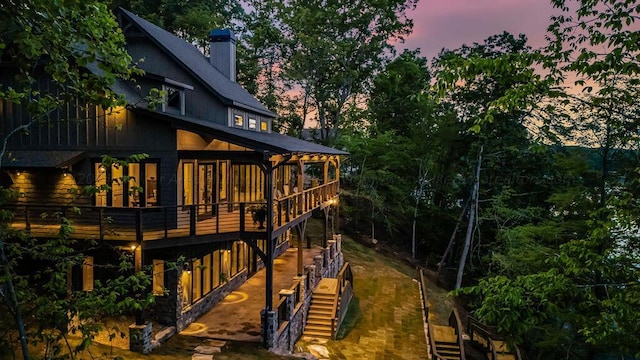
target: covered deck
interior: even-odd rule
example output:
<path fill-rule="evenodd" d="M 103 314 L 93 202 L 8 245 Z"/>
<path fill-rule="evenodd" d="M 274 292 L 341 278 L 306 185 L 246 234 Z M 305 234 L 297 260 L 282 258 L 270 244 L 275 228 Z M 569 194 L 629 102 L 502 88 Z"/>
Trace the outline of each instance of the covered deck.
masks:
<path fill-rule="evenodd" d="M 199 238 L 212 235 L 227 235 L 235 237 L 252 233 L 265 234 L 266 214 L 261 216 L 254 210 L 258 207 L 266 207 L 265 203 L 251 202 L 238 202 L 180 206 L 160 206 L 139 208 L 133 207 L 125 208 L 66 205 L 62 206 L 25 204 L 7 205 L 8 210 L 13 211 L 14 217 L 11 223 L 11 228 L 28 230 L 34 237 L 54 237 L 58 235 L 63 217 L 70 221 L 75 230 L 68 236 L 78 239 L 115 240 L 132 243 L 142 243 L 144 248 L 152 248 L 160 245 L 161 240 L 172 240 L 170 245 L 175 246 L 175 239 L 197 242 Z M 273 200 L 273 232 L 277 234 L 287 229 L 292 225 L 309 217 L 312 211 L 332 204 L 338 195 L 339 185 L 337 180 L 280 198 Z"/>

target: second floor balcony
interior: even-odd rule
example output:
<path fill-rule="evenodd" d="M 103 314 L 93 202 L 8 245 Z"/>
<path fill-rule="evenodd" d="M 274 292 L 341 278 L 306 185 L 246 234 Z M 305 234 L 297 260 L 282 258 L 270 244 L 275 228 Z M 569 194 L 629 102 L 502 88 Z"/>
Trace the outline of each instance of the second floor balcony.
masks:
<path fill-rule="evenodd" d="M 257 238 L 266 238 L 267 204 L 263 202 L 225 202 L 199 205 L 160 206 L 131 208 L 90 206 L 57 205 L 8 205 L 6 209 L 12 211 L 14 215 L 10 225 L 13 229 L 28 230 L 32 236 L 47 238 L 58 236 L 63 219 L 69 220 L 73 229 L 69 236 L 75 239 L 112 240 L 138 244 L 161 240 L 176 240 L 208 236 L 208 239 L 216 240 L 210 236 L 220 235 L 223 239 L 225 234 L 230 238 L 246 235 L 252 235 Z M 329 205 L 336 200 L 339 193 L 339 181 L 335 180 L 328 183 L 275 199 L 271 205 L 273 209 L 273 234 L 279 234 L 298 220 L 309 216 L 312 211 Z"/>

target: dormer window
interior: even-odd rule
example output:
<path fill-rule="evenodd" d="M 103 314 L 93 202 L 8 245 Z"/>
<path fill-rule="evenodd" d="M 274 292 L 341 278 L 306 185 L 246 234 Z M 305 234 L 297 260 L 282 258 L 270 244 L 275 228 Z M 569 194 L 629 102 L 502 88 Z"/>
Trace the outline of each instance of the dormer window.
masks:
<path fill-rule="evenodd" d="M 257 128 L 257 120 L 254 118 L 249 118 L 248 121 L 248 128 L 251 130 L 256 130 Z"/>
<path fill-rule="evenodd" d="M 186 104 L 185 99 L 187 90 L 194 90 L 193 86 L 168 78 L 153 74 L 147 72 L 146 77 L 158 81 L 162 83 L 163 100 L 161 106 L 161 111 L 164 112 L 174 114 L 186 115 Z"/>
<path fill-rule="evenodd" d="M 268 125 L 268 121 L 264 120 L 263 119 L 260 123 L 260 131 L 268 132 L 267 131 L 269 130 Z"/>
<path fill-rule="evenodd" d="M 163 85 L 163 90 L 165 93 L 164 100 L 162 106 L 162 111 L 170 113 L 178 113 L 181 115 L 185 115 L 185 94 L 183 89 L 179 89 L 171 86 Z"/>

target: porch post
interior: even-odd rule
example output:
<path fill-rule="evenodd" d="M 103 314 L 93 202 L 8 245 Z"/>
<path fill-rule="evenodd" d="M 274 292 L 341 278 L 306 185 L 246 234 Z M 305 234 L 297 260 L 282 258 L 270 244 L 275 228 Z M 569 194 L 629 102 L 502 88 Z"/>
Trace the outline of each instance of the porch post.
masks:
<path fill-rule="evenodd" d="M 298 276 L 303 276 L 303 239 L 305 235 L 306 229 L 307 220 L 306 219 L 296 226 L 298 237 L 298 245 L 297 262 L 297 266 Z"/>
<path fill-rule="evenodd" d="M 266 165 L 265 184 L 267 208 L 266 235 L 266 261 L 265 265 L 266 271 L 266 311 L 271 311 L 273 307 L 273 301 L 272 297 L 273 289 L 273 262 L 274 246 L 272 237 L 273 227 L 273 179 L 273 164 L 269 160 Z"/>
<path fill-rule="evenodd" d="M 297 178 L 298 182 L 297 186 L 299 195 L 298 200 L 298 207 L 297 211 L 299 215 L 303 213 L 305 208 L 303 207 L 304 201 L 303 189 L 304 183 L 304 170 L 303 172 L 304 163 L 301 159 L 297 162 L 298 166 L 298 174 Z"/>
<path fill-rule="evenodd" d="M 322 247 L 325 248 L 327 247 L 327 242 L 328 230 L 327 232 L 329 215 L 330 206 L 326 206 L 323 210 L 324 214 L 324 223 L 323 230 Z"/>

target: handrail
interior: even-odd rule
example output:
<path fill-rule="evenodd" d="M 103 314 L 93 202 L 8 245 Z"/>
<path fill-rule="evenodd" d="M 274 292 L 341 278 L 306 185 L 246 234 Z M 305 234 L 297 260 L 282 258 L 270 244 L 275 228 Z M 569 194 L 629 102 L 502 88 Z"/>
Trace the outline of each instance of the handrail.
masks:
<path fill-rule="evenodd" d="M 422 295 L 423 309 L 425 314 L 425 318 L 428 319 L 429 311 L 427 297 L 427 292 L 426 279 L 422 270 L 423 269 L 419 269 L 420 282 Z"/>
<path fill-rule="evenodd" d="M 470 336 L 470 340 L 474 342 L 474 336 L 476 333 L 483 338 L 487 344 L 487 350 L 492 353 L 492 359 L 497 359 L 497 353 L 495 347 L 494 341 L 502 341 L 506 342 L 506 338 L 504 336 L 497 334 L 497 328 L 493 326 L 486 325 L 482 323 L 477 319 L 471 316 L 467 316 L 467 328 Z M 514 350 L 509 349 L 516 357 L 517 360 L 521 359 L 519 348 L 517 345 L 513 344 L 508 346 L 514 348 Z"/>
<path fill-rule="evenodd" d="M 454 327 L 457 337 L 458 343 L 460 347 L 460 356 L 462 360 L 466 359 L 464 348 L 464 340 L 462 336 L 462 331 L 463 329 L 460 317 L 456 308 L 454 307 L 451 314 L 449 318 L 449 325 Z"/>
<path fill-rule="evenodd" d="M 434 331 L 431 323 L 428 322 L 427 326 L 428 330 L 428 334 L 430 345 L 431 350 L 432 360 L 451 360 L 443 356 L 438 353 L 435 341 L 433 335 Z"/>

